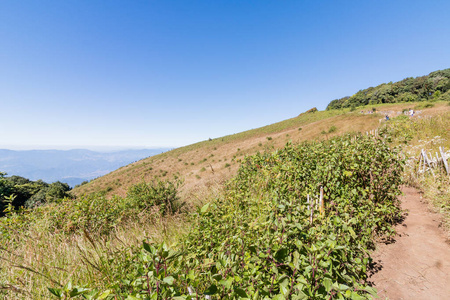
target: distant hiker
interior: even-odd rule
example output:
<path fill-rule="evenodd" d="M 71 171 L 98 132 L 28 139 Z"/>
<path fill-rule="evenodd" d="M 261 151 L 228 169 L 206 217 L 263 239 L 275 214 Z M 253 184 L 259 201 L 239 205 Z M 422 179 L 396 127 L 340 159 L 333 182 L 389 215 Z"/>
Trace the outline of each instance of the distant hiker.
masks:
<path fill-rule="evenodd" d="M 414 110 L 412 109 L 410 109 L 409 112 L 410 117 L 412 118 L 414 115 Z"/>
<path fill-rule="evenodd" d="M 388 115 L 386 113 L 385 118 L 385 120 L 388 121 L 390 120 Z"/>

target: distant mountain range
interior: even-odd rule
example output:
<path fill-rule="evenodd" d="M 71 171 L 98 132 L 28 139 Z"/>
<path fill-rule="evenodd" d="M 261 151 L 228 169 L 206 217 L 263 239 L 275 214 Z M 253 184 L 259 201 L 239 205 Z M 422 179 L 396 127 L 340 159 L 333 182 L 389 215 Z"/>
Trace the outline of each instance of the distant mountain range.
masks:
<path fill-rule="evenodd" d="M 127 165 L 135 161 L 170 150 L 169 148 L 159 148 L 157 149 L 128 150 L 113 152 L 99 152 L 82 149 L 70 150 L 24 150 L 18 151 L 14 150 L 0 149 L 0 172 L 6 172 L 8 176 L 17 175 L 33 180 L 41 179 L 48 183 L 59 181 L 67 183 L 72 187 L 84 181 L 93 179 L 97 177 L 102 176 L 123 166 Z"/>

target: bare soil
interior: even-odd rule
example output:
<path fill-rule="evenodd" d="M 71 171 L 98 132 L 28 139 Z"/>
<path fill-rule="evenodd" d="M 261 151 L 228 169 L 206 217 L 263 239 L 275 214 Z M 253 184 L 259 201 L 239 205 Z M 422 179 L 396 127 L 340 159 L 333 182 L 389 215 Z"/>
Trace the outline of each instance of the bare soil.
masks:
<path fill-rule="evenodd" d="M 431 299 L 435 300 L 442 299 L 450 299 L 450 244 L 444 232 L 440 226 L 439 216 L 428 209 L 428 203 L 417 189 L 406 187 L 402 189 L 405 196 L 401 196 L 402 208 L 408 212 L 404 221 L 396 226 L 397 234 L 393 243 L 378 245 L 373 257 L 375 264 L 374 273 L 370 278 L 378 292 L 381 299 Z"/>

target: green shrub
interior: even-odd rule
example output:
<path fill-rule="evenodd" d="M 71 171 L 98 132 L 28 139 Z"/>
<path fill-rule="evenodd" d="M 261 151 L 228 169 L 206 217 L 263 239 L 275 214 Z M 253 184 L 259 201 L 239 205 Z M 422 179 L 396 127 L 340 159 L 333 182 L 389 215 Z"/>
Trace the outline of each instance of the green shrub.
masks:
<path fill-rule="evenodd" d="M 131 222 L 139 222 L 139 215 L 143 212 L 150 216 L 158 217 L 174 213 L 180 209 L 183 205 L 178 196 L 178 188 L 181 184 L 180 180 L 168 181 L 164 181 L 156 180 L 152 182 L 141 182 L 130 187 L 126 197 L 113 196 L 111 199 L 105 197 L 104 194 L 92 194 L 79 197 L 75 199 L 65 198 L 57 205 L 42 206 L 35 210 L 35 215 L 43 214 L 51 221 L 51 227 L 55 230 L 67 233 L 80 232 L 86 231 L 94 235 L 107 235 L 117 226 L 121 224 Z"/>
<path fill-rule="evenodd" d="M 421 103 L 415 106 L 414 109 L 417 110 L 428 108 L 431 108 L 435 106 L 435 104 L 428 102 L 425 102 Z"/>
<path fill-rule="evenodd" d="M 134 267 L 129 269 L 120 286 L 110 286 L 117 298 L 126 297 L 131 294 L 137 298 L 167 299 L 177 297 L 184 299 L 189 296 L 188 287 L 200 298 L 210 294 L 213 299 L 237 299 L 241 298 L 258 299 L 371 299 L 376 293 L 367 282 L 367 270 L 371 261 L 368 249 L 372 248 L 375 235 L 393 232 L 392 224 L 400 217 L 400 210 L 395 196 L 400 195 L 401 174 L 404 162 L 399 158 L 397 149 L 391 149 L 384 140 L 358 135 L 296 146 L 289 145 L 273 153 L 262 153 L 249 157 L 244 161 L 235 178 L 228 183 L 224 196 L 203 206 L 198 212 L 193 229 L 175 251 L 164 244 L 144 243 L 141 252 L 133 261 Z M 310 202 L 315 201 L 322 185 L 326 204 L 322 212 L 316 211 Z"/>
<path fill-rule="evenodd" d="M 180 202 L 179 204 L 178 188 L 182 182 L 177 180 L 175 181 L 159 181 L 147 183 L 148 182 L 142 182 L 132 186 L 129 189 L 126 197 L 132 208 L 147 209 L 157 206 L 162 215 L 168 214 L 172 214 L 178 210 L 181 206 Z"/>
<path fill-rule="evenodd" d="M 332 133 L 336 131 L 337 131 L 337 127 L 333 125 L 334 126 L 332 126 L 329 128 L 328 133 Z"/>

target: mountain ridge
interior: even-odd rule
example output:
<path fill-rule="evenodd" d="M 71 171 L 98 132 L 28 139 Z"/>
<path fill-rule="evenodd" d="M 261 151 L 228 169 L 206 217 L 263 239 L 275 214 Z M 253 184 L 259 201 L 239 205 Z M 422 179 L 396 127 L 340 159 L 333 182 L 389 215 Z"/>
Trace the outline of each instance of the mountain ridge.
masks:
<path fill-rule="evenodd" d="M 34 180 L 43 180 L 47 182 L 61 181 L 73 186 L 93 179 L 106 174 L 123 166 L 138 160 L 169 150 L 168 148 L 156 148 L 154 149 L 146 149 L 124 150 L 109 152 L 94 151 L 86 149 L 54 150 L 20 150 L 0 149 L 0 170 L 12 175 L 17 175 Z"/>

